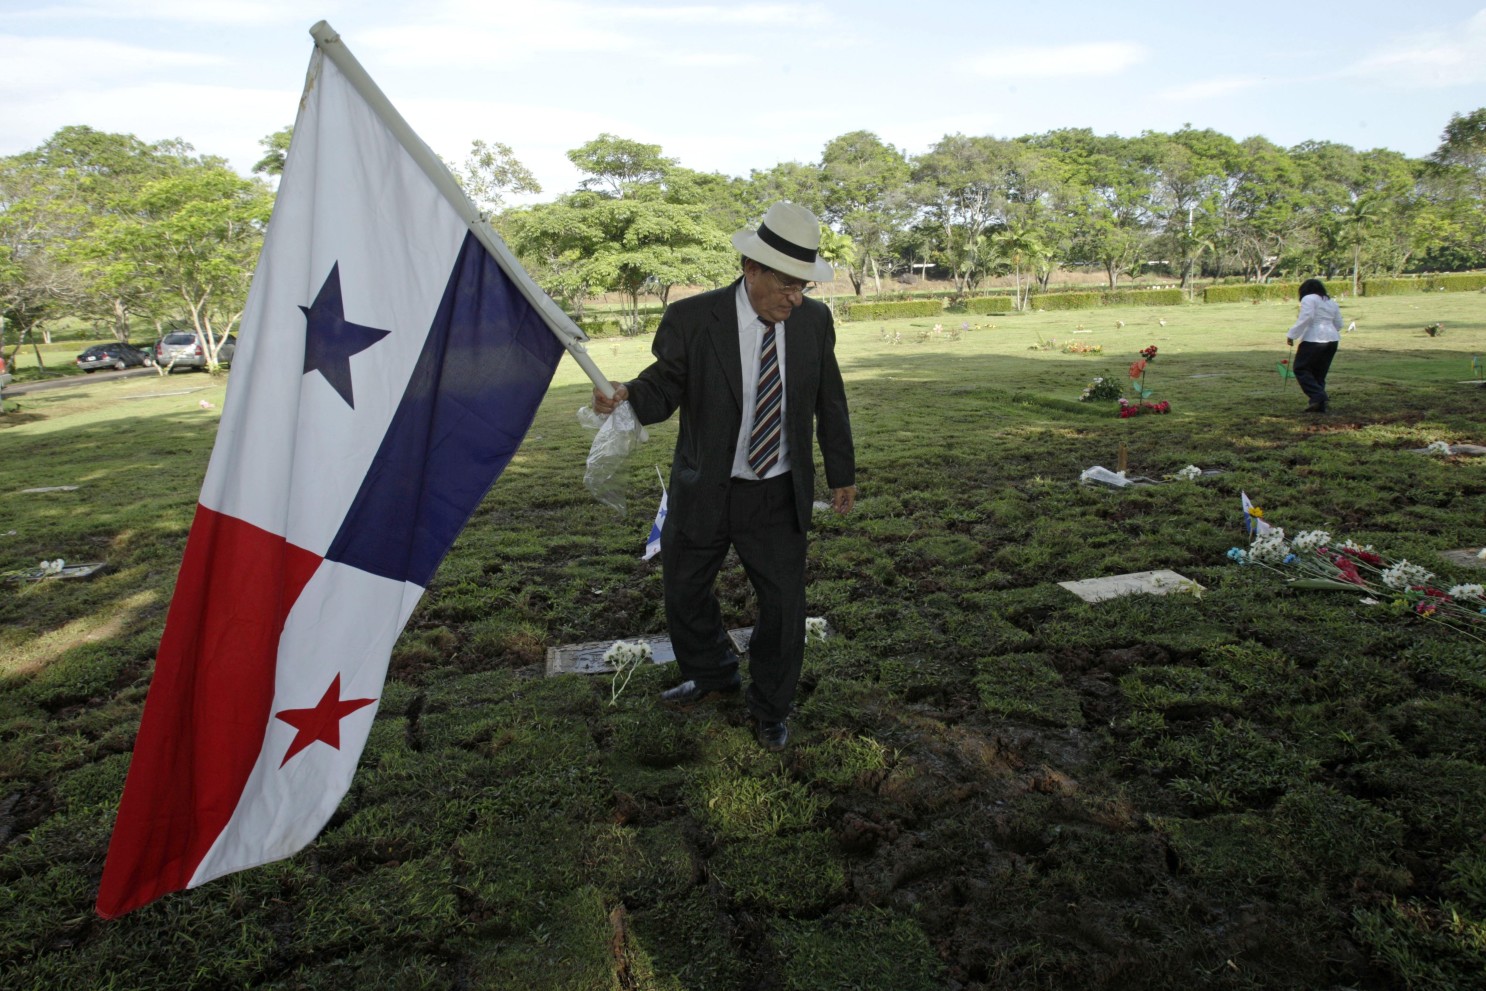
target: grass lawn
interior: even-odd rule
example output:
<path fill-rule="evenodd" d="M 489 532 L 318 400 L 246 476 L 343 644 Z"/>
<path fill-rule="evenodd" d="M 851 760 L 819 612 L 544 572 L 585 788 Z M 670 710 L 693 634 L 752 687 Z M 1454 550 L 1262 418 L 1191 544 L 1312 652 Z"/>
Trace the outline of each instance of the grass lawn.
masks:
<path fill-rule="evenodd" d="M 1276 374 L 1294 304 L 1200 305 L 998 316 L 842 324 L 837 328 L 858 445 L 858 511 L 819 519 L 809 552 L 809 613 L 828 617 L 836 636 L 809 647 L 789 751 L 761 752 L 739 700 L 673 713 L 654 702 L 674 672 L 644 669 L 612 705 L 608 678 L 542 677 L 547 646 L 663 632 L 659 566 L 639 559 L 677 426 L 661 424 L 628 470 L 630 512 L 619 518 L 580 485 L 589 438 L 573 416 L 590 391 L 576 365 L 564 361 L 527 441 L 444 562 L 397 647 L 377 720 L 350 793 L 320 839 L 292 859 L 230 876 L 105 923 L 90 911 L 160 635 L 228 380 L 200 375 L 92 381 L 20 397 L 0 420 L 0 573 L 55 559 L 108 562 L 94 579 L 0 584 L 0 989 L 142 988 L 913 991 L 917 989 L 1466 988 L 1486 985 L 1486 641 L 1335 592 L 1289 590 L 1273 572 L 1231 564 L 1242 490 L 1289 532 L 1318 527 L 1430 568 L 1444 587 L 1486 576 L 1439 554 L 1486 543 L 1486 458 L 1414 454 L 1432 441 L 1486 444 L 1486 389 L 1462 383 L 1486 345 L 1486 305 L 1475 293 L 1342 300 L 1349 322 L 1331 377 L 1332 414 L 1305 417 L 1299 389 Z M 1119 420 L 1113 404 L 1078 401 L 1093 375 L 1117 377 L 1151 343 L 1160 349 L 1145 382 L 1172 412 Z M 1055 583 L 1168 567 L 1207 591 L 1085 604 Z M 1115 467 L 1123 445 L 1131 474 L 1163 478 L 1191 463 L 1222 474 L 1124 491 L 1076 484 L 1088 466 Z M 598 365 L 621 380 L 647 363 L 648 338 L 595 341 Z M 728 625 L 751 624 L 751 591 L 733 566 L 720 585 Z M 1063 353 L 1073 340 L 1102 353 Z"/>

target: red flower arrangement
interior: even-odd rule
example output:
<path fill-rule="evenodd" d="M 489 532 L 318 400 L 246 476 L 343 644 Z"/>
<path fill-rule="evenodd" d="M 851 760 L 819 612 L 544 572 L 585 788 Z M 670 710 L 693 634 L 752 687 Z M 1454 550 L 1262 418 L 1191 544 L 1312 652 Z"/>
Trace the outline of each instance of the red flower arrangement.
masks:
<path fill-rule="evenodd" d="M 1170 403 L 1164 400 L 1156 403 L 1146 402 L 1135 403 L 1121 397 L 1119 413 L 1120 418 L 1128 418 L 1143 414 L 1164 414 L 1170 412 Z"/>
<path fill-rule="evenodd" d="M 1167 413 L 1171 409 L 1167 401 L 1155 402 L 1148 401 L 1153 392 L 1144 384 L 1149 363 L 1155 360 L 1158 349 L 1154 344 L 1138 352 L 1142 356 L 1129 365 L 1130 391 L 1135 395 L 1133 400 L 1120 399 L 1119 417 L 1128 418 L 1145 413 Z"/>
<path fill-rule="evenodd" d="M 1382 556 L 1376 553 L 1363 549 L 1347 547 L 1339 548 L 1340 553 L 1374 567 L 1381 568 L 1384 563 Z"/>

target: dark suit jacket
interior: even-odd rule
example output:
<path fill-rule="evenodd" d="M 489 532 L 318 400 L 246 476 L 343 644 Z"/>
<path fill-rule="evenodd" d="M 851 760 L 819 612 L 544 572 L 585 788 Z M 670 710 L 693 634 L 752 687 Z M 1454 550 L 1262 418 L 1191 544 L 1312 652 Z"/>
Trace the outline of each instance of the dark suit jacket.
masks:
<path fill-rule="evenodd" d="M 675 302 L 666 309 L 651 348 L 656 360 L 628 384 L 629 400 L 641 424 L 657 423 L 680 409 L 680 427 L 672 467 L 667 520 L 689 535 L 709 537 L 721 522 L 742 418 L 742 373 L 735 297 L 738 281 L 729 286 Z M 811 434 L 817 434 L 829 488 L 854 485 L 854 451 L 844 386 L 834 353 L 835 333 L 829 306 L 807 297 L 784 324 L 785 431 L 788 439 L 796 506 L 802 531 L 808 530 L 813 505 L 815 472 Z"/>

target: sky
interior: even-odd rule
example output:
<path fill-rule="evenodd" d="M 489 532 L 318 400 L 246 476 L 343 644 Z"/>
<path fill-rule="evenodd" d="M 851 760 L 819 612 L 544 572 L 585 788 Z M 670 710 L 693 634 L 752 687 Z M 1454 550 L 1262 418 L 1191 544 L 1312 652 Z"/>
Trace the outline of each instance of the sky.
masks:
<path fill-rule="evenodd" d="M 1436 149 L 1450 116 L 1486 106 L 1486 0 L 1307 2 L 1252 0 L 1209 13 L 1170 1 L 1012 3 L 990 0 L 721 3 L 611 0 L 291 0 L 0 0 L 0 156 L 34 148 L 63 126 L 82 125 L 150 140 L 179 138 L 247 173 L 262 154 L 261 139 L 293 122 L 313 44 L 307 29 L 324 18 L 427 144 L 446 159 L 462 161 L 473 139 L 506 143 L 543 185 L 542 201 L 574 189 L 581 178 L 564 154 L 605 132 L 656 145 L 687 168 L 741 176 L 786 161 L 815 162 L 832 137 L 868 129 L 910 155 L 922 154 L 947 133 L 1013 137 L 1071 126 L 1126 136 L 1193 125 L 1239 138 L 1259 134 L 1284 147 L 1314 139 L 1423 157 Z"/>

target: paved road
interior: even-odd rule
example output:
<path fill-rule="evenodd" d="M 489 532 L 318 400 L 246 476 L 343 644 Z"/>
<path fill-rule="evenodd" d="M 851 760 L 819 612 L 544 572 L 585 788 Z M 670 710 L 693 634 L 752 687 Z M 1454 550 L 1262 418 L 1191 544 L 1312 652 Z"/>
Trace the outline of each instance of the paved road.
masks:
<path fill-rule="evenodd" d="M 4 385 L 4 396 L 9 397 L 23 395 L 27 393 L 71 386 L 89 385 L 95 382 L 146 375 L 157 375 L 156 369 L 152 367 L 139 367 L 120 371 L 112 370 L 74 375 L 60 376 L 56 378 Z"/>

